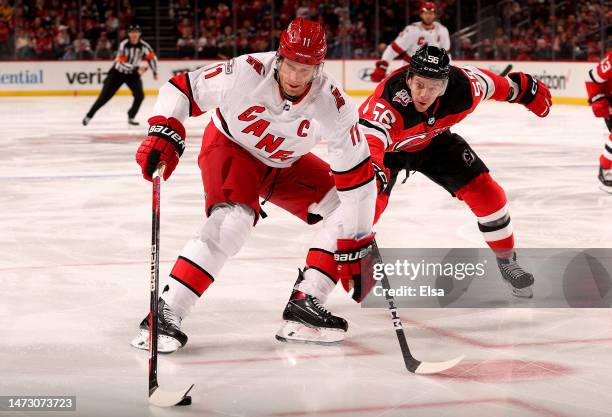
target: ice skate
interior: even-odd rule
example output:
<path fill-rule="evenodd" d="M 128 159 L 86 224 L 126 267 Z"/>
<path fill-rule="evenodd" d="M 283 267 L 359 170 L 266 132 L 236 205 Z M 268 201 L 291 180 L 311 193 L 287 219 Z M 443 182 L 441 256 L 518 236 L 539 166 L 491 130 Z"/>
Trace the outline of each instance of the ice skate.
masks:
<path fill-rule="evenodd" d="M 158 330 L 158 353 L 171 353 L 185 346 L 188 340 L 187 335 L 180 330 L 182 318 L 175 313 L 165 302 L 162 298 L 159 299 Z M 140 333 L 131 343 L 132 346 L 139 349 L 149 350 L 149 316 L 147 315 L 139 325 Z"/>
<path fill-rule="evenodd" d="M 502 277 L 511 290 L 513 295 L 520 298 L 533 298 L 533 292 L 532 288 L 534 281 L 533 275 L 525 271 L 516 261 L 516 252 L 511 259 L 507 259 L 497 258 L 498 266 L 500 270 Z"/>
<path fill-rule="evenodd" d="M 319 299 L 315 297 L 304 293 L 298 290 L 294 290 L 284 310 L 283 315 L 284 324 L 276 334 L 276 339 L 283 342 L 304 343 L 308 343 L 324 345 L 332 345 L 340 343 L 344 338 L 348 325 L 345 319 L 333 315 L 323 307 Z M 300 270 L 296 286 L 303 278 L 303 272 Z"/>
<path fill-rule="evenodd" d="M 141 124 L 133 118 L 128 118 L 128 124 L 132 126 L 138 126 Z"/>
<path fill-rule="evenodd" d="M 599 186 L 600 189 L 608 193 L 612 193 L 612 169 L 604 169 L 604 168 L 600 166 L 599 171 L 598 178 L 601 184 Z"/>

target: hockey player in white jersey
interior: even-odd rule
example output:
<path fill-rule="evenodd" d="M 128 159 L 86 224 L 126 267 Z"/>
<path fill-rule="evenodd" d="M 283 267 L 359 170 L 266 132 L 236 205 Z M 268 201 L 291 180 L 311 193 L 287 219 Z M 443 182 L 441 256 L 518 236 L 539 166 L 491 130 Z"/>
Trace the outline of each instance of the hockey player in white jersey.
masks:
<path fill-rule="evenodd" d="M 245 55 L 173 77 L 160 89 L 147 137 L 139 147 L 136 159 L 148 181 L 158 166 L 164 164 L 163 178 L 168 180 L 185 148 L 184 120 L 212 110 L 212 120 L 205 129 L 198 161 L 206 197 L 205 213 L 207 217 L 195 238 L 187 242 L 172 269 L 168 283 L 160 298 L 159 313 L 159 352 L 172 352 L 186 345 L 187 337 L 180 329 L 181 322 L 206 290 L 219 276 L 225 261 L 239 251 L 262 214 L 259 198 L 283 208 L 309 224 L 323 223 L 307 256 L 305 273 L 300 272 L 294 293 L 283 315 L 286 332 L 281 334 L 285 340 L 330 343 L 341 341 L 347 329 L 347 321 L 333 315 L 322 306 L 335 282 L 318 280 L 327 275 L 336 255 L 350 259 L 360 256 L 373 240 L 372 227 L 376 195 L 376 188 L 368 145 L 358 126 L 358 110 L 333 79 L 321 69 L 327 49 L 324 30 L 318 23 L 296 18 L 282 34 L 278 51 Z M 343 263 L 332 275 L 347 280 L 360 278 L 360 262 Z M 140 324 L 140 334 L 131 344 L 137 348 L 148 349 L 148 316 Z M 312 148 L 324 139 L 328 142 L 329 164 L 311 153 Z"/>
<path fill-rule="evenodd" d="M 376 66 L 370 77 L 372 81 L 379 82 L 386 76 L 387 70 L 390 62 L 398 57 L 410 63 L 410 58 L 417 50 L 421 46 L 426 43 L 431 46 L 435 46 L 443 48 L 448 51 L 450 48 L 450 38 L 448 29 L 436 20 L 436 5 L 432 2 L 423 2 L 420 8 L 420 15 L 421 21 L 413 23 L 405 27 L 405 28 L 392 43 L 387 46 L 380 60 L 376 62 Z"/>

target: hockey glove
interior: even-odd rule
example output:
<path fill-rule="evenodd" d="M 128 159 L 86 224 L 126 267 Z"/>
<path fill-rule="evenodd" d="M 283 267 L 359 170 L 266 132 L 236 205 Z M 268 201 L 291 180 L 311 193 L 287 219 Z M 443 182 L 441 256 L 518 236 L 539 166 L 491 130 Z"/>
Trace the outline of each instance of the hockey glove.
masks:
<path fill-rule="evenodd" d="M 152 182 L 152 176 L 160 163 L 164 163 L 165 167 L 163 174 L 163 179 L 167 180 L 178 164 L 179 158 L 183 153 L 185 148 L 185 130 L 181 122 L 177 119 L 172 117 L 168 118 L 161 116 L 153 116 L 148 121 L 150 126 L 147 137 L 140 146 L 136 154 L 136 161 L 141 167 L 143 177 Z"/>
<path fill-rule="evenodd" d="M 370 76 L 371 81 L 376 82 L 380 82 L 384 77 L 385 79 L 386 72 L 388 68 L 388 62 L 384 60 L 380 60 L 375 63 L 376 67 L 372 74 Z"/>
<path fill-rule="evenodd" d="M 551 94 L 547 86 L 540 81 L 535 79 L 531 75 L 520 72 L 509 73 L 508 77 L 518 86 L 518 93 L 514 99 L 508 101 L 513 103 L 517 102 L 525 106 L 530 111 L 541 117 L 546 117 L 549 113 L 552 103 L 551 98 Z"/>
<path fill-rule="evenodd" d="M 388 180 L 390 173 L 389 169 L 383 165 L 382 168 L 378 165 L 376 163 L 372 163 L 376 179 L 378 191 L 378 194 L 382 194 L 387 188 L 389 184 L 389 180 Z"/>
<path fill-rule="evenodd" d="M 361 239 L 338 239 L 337 244 L 338 248 L 334 255 L 334 258 L 338 264 L 339 275 L 344 289 L 348 292 L 353 289 L 352 298 L 357 302 L 361 302 L 367 295 L 375 283 L 373 276 L 373 266 L 375 259 L 372 253 L 372 247 L 374 239 L 374 234 Z"/>

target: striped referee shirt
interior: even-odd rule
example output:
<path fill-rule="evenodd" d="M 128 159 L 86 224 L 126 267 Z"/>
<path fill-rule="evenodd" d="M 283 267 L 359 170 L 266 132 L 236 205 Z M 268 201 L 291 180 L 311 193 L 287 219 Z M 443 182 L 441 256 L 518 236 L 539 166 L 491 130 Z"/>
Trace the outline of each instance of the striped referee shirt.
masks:
<path fill-rule="evenodd" d="M 148 62 L 149 66 L 154 74 L 157 74 L 157 58 L 153 49 L 149 44 L 141 39 L 135 44 L 130 43 L 129 39 L 125 39 L 120 43 L 113 67 L 118 71 L 125 74 L 130 74 L 137 70 L 141 61 L 144 60 Z"/>

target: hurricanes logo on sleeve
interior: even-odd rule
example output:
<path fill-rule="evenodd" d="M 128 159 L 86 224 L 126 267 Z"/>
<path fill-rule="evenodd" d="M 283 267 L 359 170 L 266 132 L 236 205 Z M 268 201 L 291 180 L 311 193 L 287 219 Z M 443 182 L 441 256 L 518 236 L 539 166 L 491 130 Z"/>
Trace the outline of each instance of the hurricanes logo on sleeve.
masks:
<path fill-rule="evenodd" d="M 466 148 L 463 152 L 463 154 L 462 155 L 464 160 L 468 167 L 472 165 L 476 159 L 472 151 L 468 148 Z"/>

